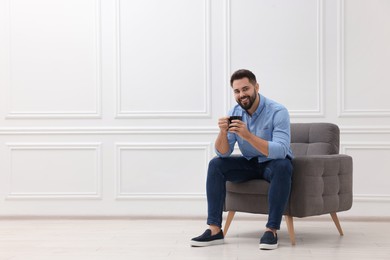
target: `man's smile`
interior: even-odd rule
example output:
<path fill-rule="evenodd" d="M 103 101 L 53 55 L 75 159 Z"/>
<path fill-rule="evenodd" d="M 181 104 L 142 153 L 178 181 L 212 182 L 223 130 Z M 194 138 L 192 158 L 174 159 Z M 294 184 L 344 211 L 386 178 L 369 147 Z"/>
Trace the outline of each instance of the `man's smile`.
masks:
<path fill-rule="evenodd" d="M 248 96 L 241 98 L 240 101 L 243 102 L 249 102 L 249 96 Z"/>

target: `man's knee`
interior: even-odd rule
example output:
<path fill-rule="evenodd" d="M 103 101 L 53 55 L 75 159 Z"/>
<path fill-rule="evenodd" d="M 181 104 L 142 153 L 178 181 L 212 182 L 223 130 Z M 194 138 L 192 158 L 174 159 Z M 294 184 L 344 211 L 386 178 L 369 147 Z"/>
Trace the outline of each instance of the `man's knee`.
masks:
<path fill-rule="evenodd" d="M 292 173 L 292 164 L 291 160 L 287 159 L 282 159 L 284 160 L 280 160 L 280 162 L 281 166 L 280 166 L 283 170 L 284 171 L 290 174 Z"/>
<path fill-rule="evenodd" d="M 279 160 L 275 160 L 274 163 L 274 174 L 276 174 L 281 177 L 291 178 L 293 169 L 291 161 L 287 159 L 281 159 Z"/>
<path fill-rule="evenodd" d="M 210 160 L 209 164 L 208 168 L 209 166 L 209 170 L 212 169 L 219 169 L 221 166 L 223 162 L 221 161 L 223 161 L 222 158 L 218 157 L 214 157 L 214 158 Z"/>

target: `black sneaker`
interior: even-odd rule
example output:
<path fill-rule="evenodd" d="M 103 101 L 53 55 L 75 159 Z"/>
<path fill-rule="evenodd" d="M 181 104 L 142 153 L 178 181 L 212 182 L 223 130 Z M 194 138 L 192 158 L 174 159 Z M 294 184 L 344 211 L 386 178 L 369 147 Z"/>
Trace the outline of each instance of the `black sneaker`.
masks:
<path fill-rule="evenodd" d="M 278 245 L 278 240 L 277 233 L 274 237 L 274 233 L 271 231 L 266 231 L 261 238 L 259 248 L 263 250 L 268 250 L 277 249 Z"/>
<path fill-rule="evenodd" d="M 197 237 L 193 238 L 192 239 L 190 245 L 196 247 L 201 247 L 206 246 L 223 244 L 224 242 L 224 238 L 222 229 L 218 234 L 212 236 L 211 234 L 211 230 L 209 229 L 207 229 L 203 234 Z"/>

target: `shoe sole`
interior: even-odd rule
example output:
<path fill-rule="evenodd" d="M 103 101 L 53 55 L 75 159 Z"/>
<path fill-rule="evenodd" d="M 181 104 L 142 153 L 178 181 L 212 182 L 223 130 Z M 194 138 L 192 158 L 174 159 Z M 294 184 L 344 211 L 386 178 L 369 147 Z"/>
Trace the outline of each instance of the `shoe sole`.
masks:
<path fill-rule="evenodd" d="M 259 247 L 261 250 L 271 250 L 276 249 L 278 248 L 278 244 L 260 244 Z"/>
<path fill-rule="evenodd" d="M 207 246 L 216 245 L 224 244 L 224 239 L 218 239 L 216 240 L 204 242 L 195 241 L 191 241 L 190 245 L 193 247 L 203 247 Z"/>

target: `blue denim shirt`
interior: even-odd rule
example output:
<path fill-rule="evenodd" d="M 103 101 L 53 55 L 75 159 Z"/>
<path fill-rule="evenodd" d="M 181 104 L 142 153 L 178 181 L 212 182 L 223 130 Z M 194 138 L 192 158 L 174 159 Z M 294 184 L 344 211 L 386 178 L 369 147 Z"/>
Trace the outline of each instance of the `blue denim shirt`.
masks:
<path fill-rule="evenodd" d="M 248 160 L 258 156 L 259 163 L 274 159 L 283 159 L 287 157 L 294 158 L 290 146 L 290 120 L 288 110 L 282 105 L 259 94 L 260 96 L 260 102 L 258 108 L 251 116 L 237 104 L 229 111 L 228 115 L 242 116 L 242 119 L 247 125 L 248 130 L 253 134 L 263 139 L 268 141 L 268 147 L 269 151 L 268 158 L 246 141 L 234 133 L 228 132 L 229 152 L 222 154 L 216 150 L 217 155 L 220 157 L 227 157 L 231 155 L 234 149 L 236 141 L 242 154 Z"/>

